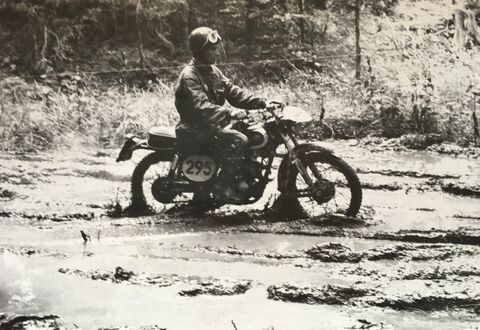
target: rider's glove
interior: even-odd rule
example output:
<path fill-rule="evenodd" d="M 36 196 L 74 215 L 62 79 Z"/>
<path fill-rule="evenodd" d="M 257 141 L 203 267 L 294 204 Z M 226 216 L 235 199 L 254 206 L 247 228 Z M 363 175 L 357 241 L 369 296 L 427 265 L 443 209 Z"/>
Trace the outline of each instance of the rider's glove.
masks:
<path fill-rule="evenodd" d="M 233 109 L 230 114 L 231 118 L 234 119 L 239 120 L 246 119 L 248 116 L 246 111 L 242 109 Z"/>
<path fill-rule="evenodd" d="M 282 102 L 274 100 L 270 100 L 266 102 L 266 104 L 265 108 L 268 110 L 273 110 L 277 108 L 281 108 L 285 106 L 286 105 Z"/>

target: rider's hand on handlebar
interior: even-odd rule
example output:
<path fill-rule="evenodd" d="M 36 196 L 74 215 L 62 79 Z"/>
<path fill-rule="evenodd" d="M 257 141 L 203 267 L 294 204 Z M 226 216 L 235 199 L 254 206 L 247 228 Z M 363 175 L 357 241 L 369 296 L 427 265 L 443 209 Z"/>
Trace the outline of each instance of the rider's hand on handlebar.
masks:
<path fill-rule="evenodd" d="M 247 112 L 245 110 L 241 109 L 235 109 L 231 112 L 230 117 L 231 115 L 232 119 L 241 120 L 246 119 L 248 116 Z"/>
<path fill-rule="evenodd" d="M 272 100 L 270 100 L 266 102 L 266 109 L 269 110 L 274 110 L 278 108 L 281 108 L 285 106 L 283 102 Z"/>

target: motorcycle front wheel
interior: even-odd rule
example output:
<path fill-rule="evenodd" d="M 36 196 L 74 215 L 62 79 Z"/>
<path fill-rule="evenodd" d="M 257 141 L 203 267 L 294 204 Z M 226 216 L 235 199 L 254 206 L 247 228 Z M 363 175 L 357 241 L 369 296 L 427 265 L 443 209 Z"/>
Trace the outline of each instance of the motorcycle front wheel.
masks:
<path fill-rule="evenodd" d="M 313 189 L 307 184 L 295 165 L 291 167 L 289 182 L 289 192 L 295 195 L 304 213 L 309 217 L 316 217 L 331 214 L 340 214 L 352 217 L 356 216 L 360 208 L 362 200 L 362 191 L 360 182 L 356 173 L 346 162 L 330 153 L 320 152 L 313 151 L 302 155 L 301 160 L 306 169 L 313 183 Z"/>

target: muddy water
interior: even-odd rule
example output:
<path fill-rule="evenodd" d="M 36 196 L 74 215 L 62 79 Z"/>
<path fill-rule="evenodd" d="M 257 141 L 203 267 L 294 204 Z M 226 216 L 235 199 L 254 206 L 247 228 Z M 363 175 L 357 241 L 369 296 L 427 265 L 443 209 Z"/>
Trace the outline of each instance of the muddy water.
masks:
<path fill-rule="evenodd" d="M 170 235 L 173 237 L 152 237 L 152 240 L 135 238 L 123 240 L 123 244 L 116 240 L 86 246 L 73 242 L 69 245 L 54 246 L 70 253 L 70 257 L 62 259 L 47 257 L 27 257 L 8 252 L 3 254 L 0 263 L 2 295 L 0 301 L 0 309 L 4 312 L 34 314 L 54 313 L 79 326 L 86 328 L 126 325 L 132 326 L 156 324 L 170 328 L 188 329 L 192 328 L 225 329 L 231 320 L 246 329 L 260 329 L 270 327 L 293 329 L 299 326 L 303 329 L 334 328 L 341 329 L 357 325 L 357 318 L 366 319 L 374 323 L 395 324 L 395 328 L 410 329 L 421 324 L 429 328 L 434 324 L 441 329 L 455 328 L 460 324 L 474 324 L 470 317 L 453 318 L 446 313 L 394 312 L 372 308 L 367 312 L 355 306 L 347 307 L 324 305 L 313 306 L 268 300 L 266 290 L 269 285 L 285 283 L 300 285 L 351 285 L 359 278 L 339 278 L 334 269 L 343 265 L 302 269 L 291 263 L 260 260 L 255 263 L 241 256 L 218 255 L 209 253 L 184 253 L 200 244 L 224 248 L 231 246 L 229 242 L 234 242 L 235 248 L 278 249 L 284 252 L 300 249 L 331 240 L 310 238 L 298 243 L 297 237 L 267 235 L 264 239 L 255 234 L 221 235 L 217 238 L 212 234 L 200 235 Z M 154 288 L 105 282 L 65 275 L 58 272 L 59 267 L 73 267 L 81 269 L 104 269 L 111 270 L 120 264 L 136 272 L 147 272 L 153 274 L 177 274 L 189 276 L 214 277 L 233 279 L 251 279 L 254 283 L 253 287 L 243 295 L 224 297 L 203 296 L 191 298 L 178 296 L 178 287 Z M 346 244 L 355 250 L 364 250 L 380 245 L 368 241 L 350 242 L 346 239 L 336 239 L 340 243 Z M 159 240 L 164 243 L 157 249 Z M 85 251 L 93 253 L 90 257 Z"/>
<path fill-rule="evenodd" d="M 325 144 L 359 170 L 361 181 L 365 183 L 361 220 L 353 223 L 339 219 L 320 219 L 277 222 L 259 212 L 269 200 L 267 195 L 258 203 L 247 208 L 227 207 L 204 216 L 193 216 L 184 212 L 132 218 L 110 218 L 107 214 L 112 205 L 128 206 L 129 176 L 142 155 L 138 154 L 132 162 L 118 164 L 114 162 L 115 152 L 87 150 L 35 156 L 0 155 L 0 313 L 21 314 L 56 314 L 71 328 L 78 326 L 88 329 L 102 327 L 156 325 L 170 329 L 233 329 L 232 319 L 239 329 L 311 329 L 380 328 L 411 329 L 420 327 L 446 329 L 479 327 L 480 271 L 477 267 L 480 241 L 480 205 L 478 195 L 480 164 L 475 159 L 424 152 L 372 151 L 333 141 Z M 228 290 L 242 283 L 249 283 L 244 293 Z M 89 234 L 92 240 L 83 244 L 80 229 Z M 347 294 L 361 290 L 366 294 L 361 297 Z M 187 291 L 197 293 L 191 298 L 180 294 Z M 275 193 L 275 181 L 268 190 Z M 324 297 L 343 297 L 333 301 Z"/>

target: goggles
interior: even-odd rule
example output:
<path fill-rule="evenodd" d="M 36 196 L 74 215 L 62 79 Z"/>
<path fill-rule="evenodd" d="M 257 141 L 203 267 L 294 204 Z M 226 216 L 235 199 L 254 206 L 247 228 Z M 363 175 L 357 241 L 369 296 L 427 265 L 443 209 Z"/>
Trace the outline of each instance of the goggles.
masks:
<path fill-rule="evenodd" d="M 208 35 L 204 43 L 200 49 L 203 49 L 208 43 L 215 44 L 219 41 L 222 40 L 220 36 L 216 30 L 212 30 Z"/>

